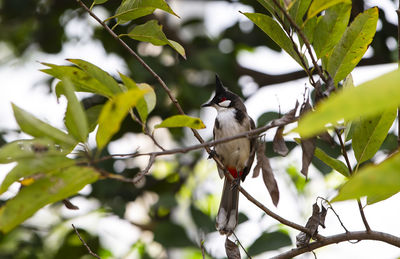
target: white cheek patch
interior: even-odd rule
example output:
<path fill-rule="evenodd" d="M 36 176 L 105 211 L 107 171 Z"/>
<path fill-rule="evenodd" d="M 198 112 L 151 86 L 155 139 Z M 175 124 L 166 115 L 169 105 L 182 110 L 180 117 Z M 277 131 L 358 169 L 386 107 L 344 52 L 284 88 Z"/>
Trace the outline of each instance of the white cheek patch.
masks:
<path fill-rule="evenodd" d="M 223 107 L 230 107 L 228 106 L 232 103 L 231 102 L 230 100 L 226 100 L 224 101 L 223 101 L 217 104 L 220 106 Z"/>

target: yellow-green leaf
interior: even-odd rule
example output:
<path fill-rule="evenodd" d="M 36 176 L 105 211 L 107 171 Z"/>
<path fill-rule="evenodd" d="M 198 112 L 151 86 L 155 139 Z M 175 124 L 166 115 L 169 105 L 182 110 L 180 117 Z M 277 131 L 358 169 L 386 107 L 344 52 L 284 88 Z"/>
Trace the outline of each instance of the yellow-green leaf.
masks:
<path fill-rule="evenodd" d="M 338 44 L 334 48 L 329 58 L 327 65 L 327 71 L 334 80 L 335 85 L 342 80 L 351 72 L 361 59 L 365 53 L 375 34 L 378 18 L 378 8 L 374 7 L 365 11 L 357 16 L 351 24 L 346 30 Z"/>
<path fill-rule="evenodd" d="M 75 138 L 77 140 L 81 142 L 85 142 L 88 136 L 89 131 L 87 119 L 82 104 L 78 100 L 74 92 L 74 88 L 72 84 L 69 79 L 65 79 L 63 84 L 64 92 L 68 102 L 67 110 L 65 116 L 65 124 L 70 134 L 72 134 Z"/>
<path fill-rule="evenodd" d="M 342 3 L 333 6 L 326 10 L 325 15 L 321 16 L 315 29 L 316 33 L 314 35 L 314 42 L 313 46 L 315 51 L 318 58 L 320 58 L 324 56 L 331 51 L 340 40 L 347 27 L 349 21 L 351 8 L 351 3 Z"/>
<path fill-rule="evenodd" d="M 18 161 L 18 163 L 6 176 L 1 184 L 0 189 L 0 194 L 6 191 L 10 185 L 21 178 L 30 176 L 36 174 L 45 174 L 52 171 L 74 165 L 75 161 L 64 156 L 45 156 L 39 157 L 29 158 Z"/>
<path fill-rule="evenodd" d="M 201 119 L 184 115 L 176 115 L 166 119 L 159 124 L 154 127 L 157 128 L 163 128 L 184 127 L 188 127 L 194 129 L 201 129 L 205 128 L 205 126 Z"/>
<path fill-rule="evenodd" d="M 11 230 L 31 216 L 38 210 L 48 204 L 56 202 L 75 194 L 85 186 L 97 180 L 99 175 L 93 168 L 72 166 L 72 167 L 66 168 L 45 176 L 33 182 L 32 184 L 21 189 L 15 197 L 7 201 L 0 209 L 0 231 L 6 233 Z"/>
<path fill-rule="evenodd" d="M 22 131 L 34 137 L 41 138 L 48 138 L 52 140 L 57 144 L 63 145 L 68 147 L 75 146 L 77 142 L 73 137 L 54 127 L 38 119 L 30 113 L 20 108 L 14 104 L 11 105 L 13 109 L 15 118 Z"/>
<path fill-rule="evenodd" d="M 379 149 L 386 137 L 390 128 L 392 125 L 397 115 L 397 108 L 386 111 L 378 116 L 363 118 L 354 125 L 356 125 L 352 134 L 352 145 L 354 152 L 356 158 L 359 164 L 372 158 Z"/>
<path fill-rule="evenodd" d="M 333 202 L 359 198 L 364 196 L 373 197 L 373 202 L 377 202 L 385 199 L 399 192 L 400 190 L 400 154 L 397 154 L 377 165 L 368 165 L 359 170 L 349 181 L 345 183 L 339 191 L 338 195 L 332 200 Z"/>
<path fill-rule="evenodd" d="M 132 89 L 126 92 L 118 94 L 115 96 L 104 105 L 99 118 L 99 126 L 96 137 L 97 144 L 99 149 L 101 149 L 109 142 L 111 138 L 120 128 L 121 123 L 128 113 L 130 109 L 134 107 L 147 91 L 146 90 Z"/>
<path fill-rule="evenodd" d="M 277 44 L 291 56 L 299 65 L 303 67 L 301 60 L 294 50 L 293 44 L 282 28 L 274 19 L 267 15 L 256 13 L 242 13 L 262 30 Z"/>
<path fill-rule="evenodd" d="M 322 101 L 317 105 L 315 111 L 307 114 L 300 120 L 298 126 L 294 131 L 299 133 L 304 137 L 310 137 L 325 130 L 325 126 L 330 123 L 335 124 L 340 120 L 350 121 L 362 116 L 371 116 L 376 115 L 390 109 L 394 109 L 400 105 L 400 90 L 399 86 L 400 78 L 400 70 L 396 70 L 364 83 L 357 87 L 343 89 L 337 93 L 333 94 L 329 98 Z"/>
<path fill-rule="evenodd" d="M 104 84 L 93 77 L 84 71 L 77 67 L 71 66 L 62 66 L 46 63 L 41 63 L 51 68 L 40 70 L 43 72 L 61 80 L 67 78 L 74 84 L 75 91 L 80 92 L 87 92 L 94 93 L 108 97 L 114 96 L 114 92 Z M 56 87 L 56 92 L 58 99 L 62 93 L 63 94 L 62 88 L 63 83 L 59 82 Z"/>
<path fill-rule="evenodd" d="M 309 7 L 312 0 L 297 0 L 293 1 L 289 8 L 289 12 L 290 16 L 294 19 L 295 22 L 300 28 L 303 24 L 303 18 Z"/>
<path fill-rule="evenodd" d="M 328 9 L 328 8 L 340 3 L 350 3 L 351 5 L 351 0 L 313 0 L 308 11 L 307 18 L 307 19 L 311 19 L 312 18 L 324 10 Z"/>
<path fill-rule="evenodd" d="M 153 88 L 149 85 L 145 83 L 136 84 L 132 79 L 120 73 L 120 76 L 123 82 L 127 89 L 139 89 L 146 90 L 147 92 L 144 96 L 144 97 L 137 101 L 136 108 L 142 121 L 146 122 L 149 113 L 155 108 L 156 100 L 156 96 Z"/>
<path fill-rule="evenodd" d="M 99 67 L 84 60 L 78 59 L 69 59 L 67 60 L 76 65 L 80 68 L 86 73 L 97 80 L 100 84 L 102 84 L 108 88 L 113 94 L 116 94 L 121 92 L 121 90 L 118 84 L 111 75 L 110 75 Z"/>
<path fill-rule="evenodd" d="M 45 156 L 48 157 L 55 156 L 64 156 L 69 153 L 72 149 L 64 149 L 60 146 L 55 144 L 52 140 L 48 139 L 27 139 L 23 140 L 18 140 L 8 143 L 4 145 L 0 148 L 0 164 L 2 164 L 29 159 L 40 159 Z"/>

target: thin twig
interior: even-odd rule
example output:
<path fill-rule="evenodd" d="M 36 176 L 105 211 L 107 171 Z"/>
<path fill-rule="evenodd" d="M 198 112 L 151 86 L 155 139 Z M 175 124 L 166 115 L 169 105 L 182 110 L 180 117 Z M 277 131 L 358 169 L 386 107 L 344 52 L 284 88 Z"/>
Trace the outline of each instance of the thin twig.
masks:
<path fill-rule="evenodd" d="M 155 155 L 151 155 L 149 159 L 148 164 L 145 169 L 138 174 L 133 180 L 134 183 L 137 183 L 142 180 L 143 177 L 147 174 L 148 174 L 149 171 L 153 164 L 154 164 L 156 156 Z"/>
<path fill-rule="evenodd" d="M 349 232 L 348 230 L 344 225 L 342 221 L 339 216 L 333 208 L 332 204 L 326 199 L 322 197 L 318 196 L 317 199 L 320 199 L 325 202 L 329 205 L 328 209 L 331 209 L 337 218 L 339 222 L 347 234 L 348 231 Z"/>
<path fill-rule="evenodd" d="M 341 147 L 343 156 L 344 156 L 347 166 L 349 170 L 350 175 L 354 174 L 348 157 L 344 142 L 343 141 L 341 137 L 341 135 L 338 129 L 335 129 L 335 131 L 338 137 Z M 359 198 L 358 197 L 357 202 L 358 206 L 361 216 L 363 223 L 368 233 L 371 229 L 366 218 L 361 202 Z"/>
<path fill-rule="evenodd" d="M 132 108 L 129 112 L 131 116 L 131 118 L 142 126 L 143 132 L 146 135 L 150 138 L 157 147 L 163 151 L 165 150 L 158 142 L 155 138 L 153 134 L 151 134 L 146 124 L 139 119 L 133 111 Z"/>
<path fill-rule="evenodd" d="M 95 253 L 94 253 L 83 239 L 77 229 L 74 225 L 73 223 L 72 226 L 76 234 L 82 243 L 86 248 L 88 250 L 89 254 L 96 258 L 101 259 L 101 257 L 100 257 Z"/>
<path fill-rule="evenodd" d="M 297 248 L 294 248 L 288 251 L 278 255 L 271 259 L 289 259 L 301 254 L 312 251 L 318 248 L 342 242 L 353 240 L 370 240 L 381 241 L 392 245 L 400 248 L 400 238 L 386 233 L 375 231 L 369 231 L 371 232 L 363 231 L 355 231 L 353 232 L 349 232 L 331 236 L 325 238 L 325 239 L 313 242 L 305 246 Z"/>
<path fill-rule="evenodd" d="M 233 231 L 232 232 L 232 233 L 235 237 L 237 242 L 242 249 L 245 253 L 249 259 L 253 258 L 248 254 L 248 253 L 241 243 L 239 239 Z"/>

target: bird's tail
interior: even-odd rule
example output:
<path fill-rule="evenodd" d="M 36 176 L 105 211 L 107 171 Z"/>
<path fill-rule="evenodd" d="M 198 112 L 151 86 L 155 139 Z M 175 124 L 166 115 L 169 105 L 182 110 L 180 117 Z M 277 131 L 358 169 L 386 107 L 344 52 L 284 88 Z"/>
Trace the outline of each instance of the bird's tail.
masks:
<path fill-rule="evenodd" d="M 216 227 L 220 234 L 225 234 L 230 235 L 234 230 L 238 223 L 238 213 L 239 191 L 239 186 L 232 186 L 225 176 L 221 201 L 220 204 L 216 220 Z M 238 185 L 240 184 L 240 181 L 237 181 Z"/>

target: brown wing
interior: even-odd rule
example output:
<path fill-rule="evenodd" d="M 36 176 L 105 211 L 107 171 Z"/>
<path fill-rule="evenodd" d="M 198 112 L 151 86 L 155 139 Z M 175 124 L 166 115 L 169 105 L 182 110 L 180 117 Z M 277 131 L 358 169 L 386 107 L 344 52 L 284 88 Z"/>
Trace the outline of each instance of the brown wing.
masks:
<path fill-rule="evenodd" d="M 243 170 L 243 174 L 242 175 L 241 180 L 244 181 L 246 177 L 249 173 L 254 160 L 255 155 L 256 147 L 257 136 L 255 136 L 250 139 L 250 154 L 245 167 Z M 249 117 L 250 123 L 250 129 L 252 130 L 256 128 L 253 119 Z"/>

